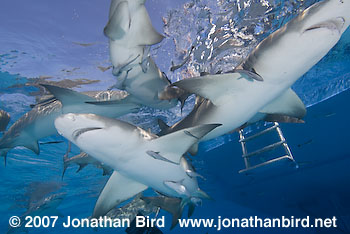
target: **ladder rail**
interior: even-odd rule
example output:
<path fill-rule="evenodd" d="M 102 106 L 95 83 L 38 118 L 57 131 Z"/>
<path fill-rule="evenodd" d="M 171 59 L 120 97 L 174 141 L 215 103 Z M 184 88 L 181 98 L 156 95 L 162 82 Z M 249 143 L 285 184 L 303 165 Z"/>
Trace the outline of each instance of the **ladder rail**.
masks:
<path fill-rule="evenodd" d="M 298 166 L 294 159 L 294 158 L 290 149 L 283 134 L 278 122 L 273 122 L 273 126 L 267 128 L 259 132 L 248 137 L 244 137 L 244 129 L 239 130 L 239 141 L 241 145 L 242 149 L 242 156 L 244 160 L 245 166 L 246 168 L 239 171 L 239 173 L 246 173 L 250 170 L 258 168 L 274 163 L 278 161 L 287 159 L 294 163 L 298 169 Z M 280 141 L 273 143 L 255 151 L 248 153 L 246 143 L 251 140 L 263 135 L 273 130 L 275 129 L 279 137 Z M 283 146 L 286 155 L 278 156 L 264 162 L 253 165 L 251 164 L 250 159 L 252 157 L 263 153 L 269 151 L 273 150 L 279 146 Z"/>

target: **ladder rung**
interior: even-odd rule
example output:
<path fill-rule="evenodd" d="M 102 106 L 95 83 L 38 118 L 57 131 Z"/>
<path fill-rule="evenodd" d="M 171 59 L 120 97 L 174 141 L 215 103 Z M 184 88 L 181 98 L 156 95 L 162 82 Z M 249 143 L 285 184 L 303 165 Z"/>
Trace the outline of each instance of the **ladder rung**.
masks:
<path fill-rule="evenodd" d="M 277 124 L 273 125 L 273 126 L 266 129 L 260 132 L 246 138 L 240 139 L 239 142 L 245 142 L 255 138 L 268 132 L 278 127 L 278 124 Z"/>
<path fill-rule="evenodd" d="M 263 148 L 259 150 L 257 150 L 251 153 L 245 154 L 243 154 L 244 159 L 245 158 L 253 156 L 264 152 L 272 150 L 277 147 L 285 143 L 285 141 L 279 141 L 281 142 L 274 143 L 270 145 L 266 146 Z"/>
<path fill-rule="evenodd" d="M 287 155 L 286 155 L 284 156 L 283 156 L 273 159 L 270 160 L 257 165 L 240 170 L 239 173 L 246 173 L 255 169 L 260 168 L 264 166 L 270 165 L 274 163 L 281 162 L 283 160 L 291 160 L 289 161 L 295 163 L 296 167 L 297 168 L 298 168 L 297 165 L 294 160 L 293 157 L 291 157 Z"/>

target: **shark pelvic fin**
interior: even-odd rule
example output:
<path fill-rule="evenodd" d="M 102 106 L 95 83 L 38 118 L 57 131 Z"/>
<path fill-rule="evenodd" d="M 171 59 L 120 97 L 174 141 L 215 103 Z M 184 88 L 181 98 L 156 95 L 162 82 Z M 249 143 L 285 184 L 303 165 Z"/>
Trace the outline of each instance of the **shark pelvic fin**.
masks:
<path fill-rule="evenodd" d="M 183 154 L 187 152 L 191 146 L 208 133 L 222 124 L 204 124 L 206 125 L 201 125 L 181 130 L 156 138 L 149 142 L 149 148 L 156 152 L 162 152 L 162 156 L 167 159 L 173 162 L 180 163 L 180 160 Z"/>
<path fill-rule="evenodd" d="M 122 202 L 126 200 L 147 189 L 147 186 L 126 177 L 115 171 L 113 173 L 107 182 L 100 195 L 96 203 L 93 213 L 92 217 L 97 218 L 106 214 L 113 208 Z"/>
<path fill-rule="evenodd" d="M 147 204 L 151 204 L 153 206 L 159 207 L 164 210 L 172 214 L 172 224 L 170 229 L 172 229 L 177 225 L 179 217 L 180 218 L 181 218 L 184 206 L 179 198 L 161 196 L 159 197 L 142 197 L 141 199 L 145 201 Z"/>
<path fill-rule="evenodd" d="M 129 31 L 130 27 L 131 21 L 128 3 L 127 1 L 123 1 L 118 4 L 118 5 L 111 16 L 107 24 L 104 29 L 104 32 L 105 36 L 106 36 L 112 40 L 118 40 L 122 38 Z"/>
<path fill-rule="evenodd" d="M 264 107 L 263 109 L 258 112 L 262 113 L 267 114 L 283 115 L 296 118 L 301 119 L 305 116 L 306 112 L 306 110 L 305 106 L 298 96 L 297 95 L 292 89 L 288 89 L 287 91 Z"/>
<path fill-rule="evenodd" d="M 138 40 L 137 44 L 141 46 L 149 45 L 153 45 L 161 42 L 164 38 L 164 36 L 157 32 L 153 26 L 145 6 L 143 6 L 139 9 L 138 14 L 140 14 L 139 18 L 139 22 L 131 22 L 139 25 L 137 25 L 138 33 L 139 37 L 134 39 Z"/>
<path fill-rule="evenodd" d="M 63 88 L 56 86 L 44 84 L 41 84 L 41 86 L 45 87 L 48 91 L 54 95 L 62 104 L 63 106 L 72 104 L 88 102 L 89 101 L 95 101 L 95 99 L 86 95 L 80 93 L 69 89 Z"/>

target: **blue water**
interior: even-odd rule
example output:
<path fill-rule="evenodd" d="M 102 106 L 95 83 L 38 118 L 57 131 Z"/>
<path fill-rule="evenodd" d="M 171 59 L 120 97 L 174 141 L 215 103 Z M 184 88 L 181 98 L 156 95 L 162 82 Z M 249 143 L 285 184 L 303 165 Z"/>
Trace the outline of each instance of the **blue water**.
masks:
<path fill-rule="evenodd" d="M 350 233 L 350 193 L 349 150 L 348 143 L 349 135 L 350 61 L 350 31 L 348 30 L 328 55 L 300 79 L 293 87 L 309 109 L 304 124 L 282 124 L 281 127 L 294 156 L 299 168 L 281 166 L 251 175 L 238 174 L 244 165 L 237 132 L 201 144 L 198 155 L 192 159 L 195 167 L 207 180 L 200 180 L 200 187 L 212 197 L 213 201 L 204 201 L 201 207 L 196 208 L 193 218 L 247 218 L 254 216 L 271 218 L 285 216 L 303 217 L 307 216 L 324 218 L 336 216 L 338 228 L 324 229 L 223 229 L 220 233 Z M 48 3 L 44 0 L 29 3 L 25 0 L 1 1 L 0 14 L 0 108 L 11 114 L 11 124 L 30 109 L 30 105 L 35 103 L 39 89 L 36 84 L 46 79 L 56 82 L 74 81 L 71 87 L 77 90 L 103 90 L 114 83 L 110 70 L 103 72 L 96 67 L 108 65 L 108 43 L 102 32 L 106 20 L 109 4 L 98 0 L 88 1 L 58 1 Z M 254 1 L 244 9 L 238 10 L 243 1 L 208 1 L 174 1 L 148 0 L 147 6 L 156 28 L 166 33 L 167 38 L 151 51 L 158 65 L 172 81 L 196 75 L 200 71 L 215 72 L 220 69 L 224 70 L 239 63 L 256 44 L 300 11 L 316 1 L 270 1 L 270 7 L 262 7 L 259 1 Z M 63 181 L 61 177 L 67 144 L 60 136 L 51 136 L 39 142 L 64 141 L 56 144 L 40 144 L 41 152 L 39 156 L 24 148 L 19 147 L 10 151 L 6 167 L 1 164 L 0 211 L 0 233 L 8 232 L 8 219 L 14 215 L 20 216 L 25 213 L 35 190 L 41 188 L 52 193 L 62 193 L 63 200 L 58 207 L 61 223 L 67 216 L 82 218 L 90 216 L 98 196 L 108 177 L 91 165 L 76 174 L 77 167 L 68 167 Z M 221 22 L 223 14 L 236 22 L 235 28 L 247 37 L 238 41 L 245 46 L 230 48 L 224 51 L 215 50 L 215 44 L 207 40 L 212 26 Z M 147 129 L 158 130 L 153 119 L 160 116 L 172 123 L 183 117 L 178 107 L 168 111 L 159 111 L 144 107 L 140 113 L 129 115 L 123 118 Z M 165 233 L 215 233 L 216 229 L 200 228 L 179 228 L 169 231 L 171 216 L 162 210 L 160 216 L 165 215 L 167 226 L 161 230 Z M 181 63 L 192 45 L 208 58 L 204 61 L 195 54 L 188 63 L 174 72 L 170 72 L 171 62 Z M 58 224 L 56 228 L 44 229 L 29 229 L 29 233 L 96 233 L 91 229 L 64 229 Z M 125 233 L 123 228 L 98 230 L 104 233 Z M 270 139 L 264 138 L 259 144 L 268 144 Z M 266 21 L 263 14 L 275 15 Z M 92 46 L 81 46 L 76 43 L 92 43 Z M 188 104 L 184 110 L 185 115 L 192 107 Z M 75 147 L 71 156 L 80 152 Z M 207 48 L 200 47 L 205 42 L 209 43 Z M 49 196 L 41 191 L 41 197 Z M 245 29 L 248 24 L 255 28 Z M 227 53 L 236 55 L 227 58 Z M 163 21 L 169 22 L 164 28 Z M 209 55 L 209 51 L 217 51 Z"/>

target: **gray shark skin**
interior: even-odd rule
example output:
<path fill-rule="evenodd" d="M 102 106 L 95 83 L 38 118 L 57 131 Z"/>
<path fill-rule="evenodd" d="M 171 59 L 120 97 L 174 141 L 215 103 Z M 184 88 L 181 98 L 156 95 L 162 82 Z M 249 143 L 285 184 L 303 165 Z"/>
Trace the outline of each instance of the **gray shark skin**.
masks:
<path fill-rule="evenodd" d="M 143 214 L 141 215 L 147 216 L 158 211 L 158 206 L 154 206 L 153 204 L 149 204 L 145 202 L 141 194 L 140 194 L 135 196 L 135 197 L 132 201 L 125 205 L 121 207 L 110 210 L 106 215 L 107 216 L 113 219 L 129 219 L 131 223 L 131 221 L 139 214 Z"/>
<path fill-rule="evenodd" d="M 26 223 L 25 217 L 28 216 L 34 217 L 35 216 L 58 216 L 63 217 L 63 216 L 57 209 L 57 207 L 61 204 L 64 199 L 65 195 L 65 193 L 60 193 L 56 194 L 53 194 L 49 196 L 45 197 L 41 200 L 40 200 L 35 203 L 31 204 L 27 211 L 22 215 L 20 217 L 21 222 L 21 226 L 16 228 L 12 227 L 9 227 L 7 234 L 14 233 L 18 233 L 29 232 L 27 227 L 26 229 L 25 225 Z"/>
<path fill-rule="evenodd" d="M 305 106 L 296 94 L 290 89 L 291 85 L 327 54 L 330 49 L 338 42 L 342 34 L 348 27 L 350 23 L 350 1 L 338 0 L 326 0 L 315 4 L 302 12 L 295 18 L 273 33 L 259 44 L 251 53 L 246 60 L 231 73 L 213 75 L 209 75 L 181 80 L 172 85 L 199 96 L 192 112 L 185 118 L 169 128 L 162 124 L 161 135 L 200 124 L 221 123 L 222 125 L 203 137 L 201 141 L 212 139 L 240 128 L 257 120 L 265 119 L 269 121 L 300 122 L 306 112 Z M 166 92 L 160 96 L 167 96 Z"/>
<path fill-rule="evenodd" d="M 157 32 L 153 27 L 146 9 L 144 5 L 145 0 L 112 0 L 110 5 L 109 20 L 104 30 L 105 35 L 109 38 L 110 58 L 113 65 L 113 74 L 117 79 L 117 83 L 111 87 L 125 90 L 133 96 L 140 104 L 154 108 L 163 109 L 168 109 L 176 106 L 178 99 L 166 100 L 162 100 L 158 98 L 159 93 L 167 87 L 170 83 L 165 75 L 162 73 L 149 55 L 149 46 L 161 42 L 164 37 Z M 108 103 L 100 103 L 105 105 Z"/>
<path fill-rule="evenodd" d="M 10 120 L 10 114 L 3 110 L 0 110 L 0 132 L 1 132 L 5 131 L 7 127 Z"/>
<path fill-rule="evenodd" d="M 72 165 L 76 164 L 80 166 L 79 167 L 76 172 L 77 173 L 90 164 L 95 166 L 95 167 L 103 170 L 103 175 L 110 175 L 112 171 L 113 170 L 109 167 L 100 162 L 94 158 L 88 155 L 87 153 L 81 152 L 81 153 L 72 157 L 67 157 L 69 156 L 64 157 L 63 162 L 64 160 L 64 169 L 62 175 L 62 179 L 64 175 L 67 168 Z"/>
<path fill-rule="evenodd" d="M 62 115 L 55 120 L 55 126 L 59 133 L 77 146 L 82 150 L 98 160 L 111 167 L 114 171 L 101 193 L 97 201 L 92 217 L 99 217 L 104 215 L 113 208 L 122 202 L 131 198 L 149 187 L 169 197 L 179 197 L 184 205 L 192 203 L 192 199 L 196 201 L 202 198 L 209 199 L 208 195 L 199 189 L 196 177 L 192 177 L 188 175 L 188 170 L 194 171 L 183 155 L 188 149 L 201 138 L 221 124 L 216 124 L 202 125 L 172 133 L 165 136 L 159 137 L 140 128 L 125 122 L 116 119 L 112 119 L 92 114 L 76 114 L 70 113 Z M 150 156 L 148 152 L 157 152 L 162 158 L 168 160 L 160 160 L 158 156 L 155 158 Z M 168 181 L 175 181 L 177 182 L 168 187 Z"/>
<path fill-rule="evenodd" d="M 114 68 L 114 74 L 116 75 L 124 71 L 127 71 L 129 66 L 133 66 L 135 64 L 142 64 L 145 50 L 145 46 L 149 46 L 161 42 L 165 38 L 154 29 L 144 4 L 145 0 L 127 0 L 123 1 L 119 0 L 112 0 L 110 5 L 109 20 L 104 30 L 104 34 L 109 38 L 110 58 Z"/>
<path fill-rule="evenodd" d="M 172 108 L 176 106 L 178 102 L 177 98 L 168 100 L 163 100 L 159 98 L 159 94 L 169 85 L 171 84 L 164 74 L 161 72 L 153 60 L 148 56 L 145 61 L 147 61 L 147 68 L 145 72 L 140 64 L 135 65 L 132 69 L 131 67 L 125 75 L 124 73 L 118 76 L 117 77 L 118 83 L 115 87 L 126 91 L 133 97 L 133 101 L 149 107 L 160 109 L 167 109 Z M 89 102 L 98 105 L 112 105 L 115 103 L 112 101 L 104 101 L 100 102 Z M 182 97 L 179 98 L 181 100 Z"/>
<path fill-rule="evenodd" d="M 44 137 L 56 134 L 57 132 L 54 126 L 54 120 L 61 114 L 66 112 L 89 113 L 96 113 L 115 118 L 131 112 L 138 111 L 139 105 L 129 101 L 128 94 L 122 91 L 108 91 L 79 93 L 71 90 L 49 85 L 44 86 L 58 98 L 51 98 L 35 106 L 12 125 L 0 140 L 0 154 L 6 158 L 7 152 L 13 148 L 19 146 L 23 146 L 33 151 L 34 153 L 39 154 L 40 150 L 39 149 L 38 140 Z M 90 101 L 98 101 L 100 100 L 119 100 L 113 104 L 115 105 L 109 107 L 92 105 L 85 102 Z"/>
<path fill-rule="evenodd" d="M 56 191 L 61 188 L 61 184 L 54 182 L 33 182 L 27 187 L 27 191 L 24 195 L 28 203 L 25 205 L 26 211 L 20 216 L 21 222 L 21 227 L 14 228 L 9 226 L 8 233 L 18 233 L 29 232 L 28 228 L 24 227 L 26 222 L 25 217 L 28 216 L 34 217 L 35 216 L 57 216 L 64 217 L 56 208 L 61 204 L 64 199 L 66 194 L 62 192 Z"/>

